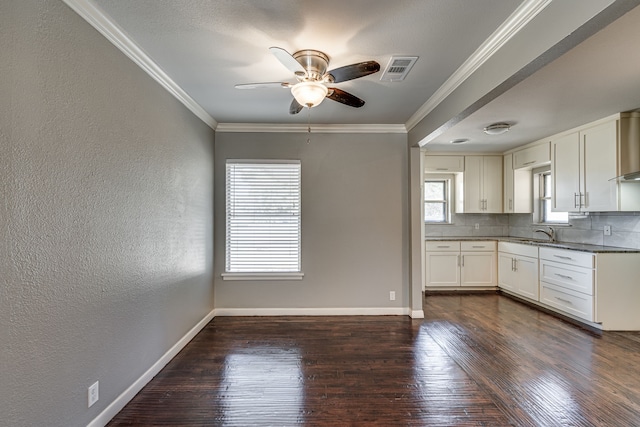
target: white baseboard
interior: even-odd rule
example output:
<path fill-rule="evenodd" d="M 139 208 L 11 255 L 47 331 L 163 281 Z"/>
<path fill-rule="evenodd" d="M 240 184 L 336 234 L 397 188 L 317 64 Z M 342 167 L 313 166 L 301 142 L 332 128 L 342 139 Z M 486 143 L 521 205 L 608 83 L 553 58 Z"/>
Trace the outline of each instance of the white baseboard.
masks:
<path fill-rule="evenodd" d="M 414 319 L 422 319 L 425 317 L 424 312 L 424 310 L 412 310 L 410 314 L 410 317 Z"/>
<path fill-rule="evenodd" d="M 339 308 L 218 308 L 214 310 L 215 317 L 228 316 L 352 316 L 356 315 L 369 316 L 392 315 L 411 315 L 411 310 L 406 307 L 359 307 L 355 308 L 347 307 L 341 307 Z"/>
<path fill-rule="evenodd" d="M 116 414 L 120 412 L 133 397 L 166 366 L 166 364 L 170 361 L 200 332 L 215 316 L 215 310 L 213 310 L 199 322 L 189 331 L 140 377 L 111 403 L 94 419 L 86 427 L 104 427 Z"/>

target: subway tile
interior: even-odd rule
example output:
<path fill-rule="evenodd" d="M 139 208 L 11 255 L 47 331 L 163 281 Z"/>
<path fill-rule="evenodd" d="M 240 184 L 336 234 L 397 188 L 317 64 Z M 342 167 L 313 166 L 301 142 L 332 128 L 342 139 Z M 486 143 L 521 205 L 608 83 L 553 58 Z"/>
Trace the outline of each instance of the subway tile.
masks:
<path fill-rule="evenodd" d="M 612 246 L 628 248 L 640 249 L 640 233 L 636 232 L 612 232 L 612 236 L 604 236 L 604 245 L 608 246 Z"/>
<path fill-rule="evenodd" d="M 592 223 L 592 229 L 597 230 L 603 230 L 605 225 L 610 225 L 613 231 L 620 232 L 625 231 L 640 232 L 640 216 L 634 215 L 600 215 L 593 218 Z"/>
<path fill-rule="evenodd" d="M 599 245 L 603 245 L 603 231 L 579 229 L 571 227 L 569 228 L 563 228 L 558 230 L 558 236 L 557 240 L 562 242 L 577 243 Z"/>

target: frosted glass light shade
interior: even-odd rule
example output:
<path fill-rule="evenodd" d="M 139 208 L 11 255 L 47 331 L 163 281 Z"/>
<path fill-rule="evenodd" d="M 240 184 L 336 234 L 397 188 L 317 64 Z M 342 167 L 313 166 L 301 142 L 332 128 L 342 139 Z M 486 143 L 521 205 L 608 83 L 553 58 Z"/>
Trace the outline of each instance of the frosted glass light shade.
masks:
<path fill-rule="evenodd" d="M 319 105 L 324 99 L 328 93 L 328 88 L 324 85 L 318 82 L 300 82 L 292 87 L 291 90 L 292 94 L 298 103 L 309 108 Z"/>

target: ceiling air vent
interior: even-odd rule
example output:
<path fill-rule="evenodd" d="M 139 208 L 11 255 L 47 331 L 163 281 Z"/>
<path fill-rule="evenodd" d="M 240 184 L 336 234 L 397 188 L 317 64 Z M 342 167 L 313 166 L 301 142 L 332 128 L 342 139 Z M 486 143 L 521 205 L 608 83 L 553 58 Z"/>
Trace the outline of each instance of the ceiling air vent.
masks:
<path fill-rule="evenodd" d="M 390 60 L 380 79 L 382 81 L 388 81 L 393 82 L 400 81 L 404 80 L 415 63 L 419 57 L 416 56 L 393 56 Z"/>

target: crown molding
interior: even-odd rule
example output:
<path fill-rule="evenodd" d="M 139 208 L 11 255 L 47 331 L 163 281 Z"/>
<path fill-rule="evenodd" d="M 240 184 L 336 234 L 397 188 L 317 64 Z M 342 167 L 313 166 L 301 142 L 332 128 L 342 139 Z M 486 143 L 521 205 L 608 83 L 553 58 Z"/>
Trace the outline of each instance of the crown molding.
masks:
<path fill-rule="evenodd" d="M 407 130 L 411 130 L 430 113 L 479 68 L 534 18 L 550 4 L 553 0 L 525 0 L 501 25 L 443 84 L 409 119 L 405 125 Z"/>
<path fill-rule="evenodd" d="M 405 126 L 400 124 L 311 124 L 311 133 L 374 133 L 379 134 L 383 133 L 406 134 L 407 130 Z M 219 123 L 215 132 L 225 132 L 229 133 L 240 132 L 281 133 L 305 133 L 309 132 L 309 125 L 305 124 L 278 124 L 246 123 Z"/>
<path fill-rule="evenodd" d="M 215 130 L 218 124 L 216 120 L 212 117 L 170 77 L 119 27 L 105 13 L 89 0 L 62 0 L 66 4 L 99 32 L 150 76 L 155 80 L 187 108 L 211 128 Z"/>

